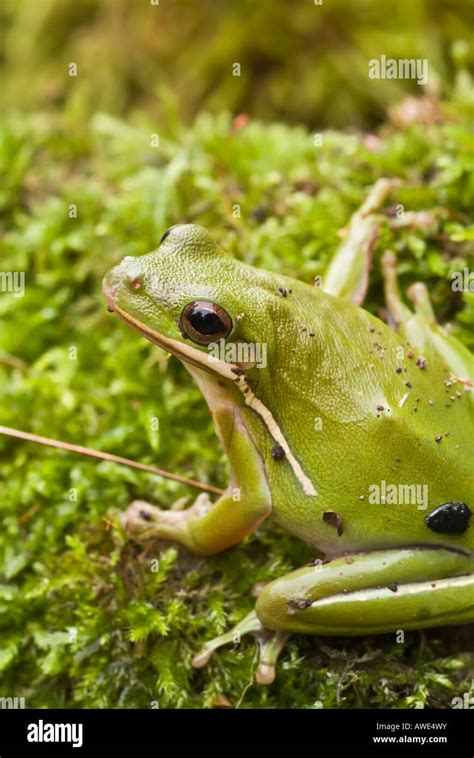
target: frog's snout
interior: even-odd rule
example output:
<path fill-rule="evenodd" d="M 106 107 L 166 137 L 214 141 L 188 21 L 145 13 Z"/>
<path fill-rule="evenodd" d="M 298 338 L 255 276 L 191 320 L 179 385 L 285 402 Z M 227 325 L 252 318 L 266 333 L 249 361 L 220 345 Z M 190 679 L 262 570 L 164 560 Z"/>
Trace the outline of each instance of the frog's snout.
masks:
<path fill-rule="evenodd" d="M 119 290 L 122 284 L 113 276 L 114 270 L 108 272 L 104 277 L 102 283 L 102 289 L 107 305 L 107 309 L 110 313 L 115 311 L 115 301 Z"/>

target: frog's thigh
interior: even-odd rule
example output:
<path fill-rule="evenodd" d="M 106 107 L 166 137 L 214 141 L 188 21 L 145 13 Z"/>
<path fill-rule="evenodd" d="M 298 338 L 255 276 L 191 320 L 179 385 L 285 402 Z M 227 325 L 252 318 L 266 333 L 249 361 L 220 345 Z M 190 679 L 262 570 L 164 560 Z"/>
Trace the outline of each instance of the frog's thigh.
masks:
<path fill-rule="evenodd" d="M 360 635 L 401 629 L 424 628 L 434 626 L 474 621 L 474 557 L 444 548 L 408 548 L 355 554 L 291 572 L 266 586 L 257 600 L 256 609 L 257 615 L 264 627 L 302 633 Z"/>

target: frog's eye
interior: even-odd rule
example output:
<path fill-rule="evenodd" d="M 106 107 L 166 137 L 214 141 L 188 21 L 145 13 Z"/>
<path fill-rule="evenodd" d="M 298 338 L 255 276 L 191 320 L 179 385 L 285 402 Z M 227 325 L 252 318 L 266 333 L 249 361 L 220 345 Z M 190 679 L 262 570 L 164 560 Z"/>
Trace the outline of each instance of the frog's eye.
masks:
<path fill-rule="evenodd" d="M 216 340 L 228 336 L 233 326 L 231 317 L 222 307 L 211 302 L 203 301 L 195 301 L 186 305 L 181 314 L 179 325 L 183 335 L 188 337 L 198 344 L 207 345 Z"/>

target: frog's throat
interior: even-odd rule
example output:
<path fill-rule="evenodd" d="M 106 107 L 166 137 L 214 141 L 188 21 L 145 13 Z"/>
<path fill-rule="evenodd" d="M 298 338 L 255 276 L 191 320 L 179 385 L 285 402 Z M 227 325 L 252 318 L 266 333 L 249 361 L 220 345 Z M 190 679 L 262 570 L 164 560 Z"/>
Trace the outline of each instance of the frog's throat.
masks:
<path fill-rule="evenodd" d="M 164 336 L 148 327 L 128 314 L 114 303 L 114 309 L 118 316 L 149 341 L 170 352 L 184 362 L 192 365 L 211 373 L 216 373 L 233 383 L 242 393 L 246 405 L 259 415 L 275 442 L 281 446 L 284 451 L 288 462 L 301 485 L 305 494 L 312 497 L 317 496 L 317 492 L 313 484 L 303 471 L 299 463 L 294 456 L 281 430 L 271 412 L 255 395 L 247 383 L 240 369 L 236 364 L 223 361 L 214 357 L 211 365 L 207 356 L 198 349 Z"/>

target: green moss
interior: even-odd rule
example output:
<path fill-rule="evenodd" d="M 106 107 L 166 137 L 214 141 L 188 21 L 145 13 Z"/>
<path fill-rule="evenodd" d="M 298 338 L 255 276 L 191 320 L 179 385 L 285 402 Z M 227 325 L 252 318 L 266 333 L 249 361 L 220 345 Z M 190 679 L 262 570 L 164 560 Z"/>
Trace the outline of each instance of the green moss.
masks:
<path fill-rule="evenodd" d="M 472 348 L 474 315 L 473 294 L 452 292 L 450 274 L 473 264 L 468 212 L 473 203 L 470 137 L 464 116 L 435 125 L 398 131 L 385 125 L 378 150 L 370 150 L 359 136 L 324 132 L 324 148 L 314 148 L 312 136 L 302 128 L 253 121 L 235 132 L 227 115 L 201 115 L 190 129 L 175 121 L 160 136 L 160 148 L 149 147 L 157 124 L 141 113 L 125 122 L 104 114 L 75 129 L 54 114 L 37 113 L 20 120 L 13 117 L 5 127 L 4 158 L 8 180 L 1 196 L 5 239 L 1 270 L 26 272 L 25 296 L 0 293 L 0 420 L 3 424 L 116 453 L 223 486 L 228 467 L 217 443 L 203 399 L 179 363 L 121 326 L 107 315 L 100 291 L 102 273 L 126 254 L 136 255 L 154 249 L 166 227 L 183 220 L 204 224 L 231 253 L 255 264 L 308 280 L 322 272 L 339 239 L 338 233 L 379 176 L 400 176 L 405 184 L 386 204 L 402 203 L 407 210 L 433 210 L 436 222 L 431 230 L 383 229 L 376 251 L 368 307 L 376 313 L 383 305 L 377 262 L 387 245 L 398 253 L 403 286 L 420 279 L 428 283 L 437 313 Z M 189 492 L 181 485 L 103 462 L 99 463 L 0 436 L 1 478 L 0 695 L 24 696 L 30 707 L 211 707 L 225 698 L 241 707 L 448 707 L 453 696 L 467 691 L 474 672 L 472 636 L 467 628 L 407 634 L 405 644 L 395 644 L 392 635 L 352 640 L 293 637 L 282 658 L 275 684 L 266 689 L 250 684 L 257 659 L 251 638 L 216 655 L 207 669 L 195 671 L 189 661 L 205 640 L 225 630 L 252 607 L 252 587 L 308 560 L 310 548 L 267 523 L 242 544 L 207 560 L 159 540 L 142 547 L 125 542 L 115 515 L 137 497 L 166 506 Z M 68 217 L 71 205 L 77 206 L 77 218 Z M 159 418 L 158 432 L 150 422 Z"/>

